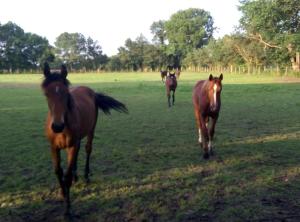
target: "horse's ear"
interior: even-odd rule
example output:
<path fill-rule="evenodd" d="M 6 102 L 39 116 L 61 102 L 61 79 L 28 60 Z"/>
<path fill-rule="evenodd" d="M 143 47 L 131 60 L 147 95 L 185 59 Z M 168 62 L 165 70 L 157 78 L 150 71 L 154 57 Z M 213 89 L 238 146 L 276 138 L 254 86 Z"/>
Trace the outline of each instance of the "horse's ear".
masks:
<path fill-rule="evenodd" d="M 209 80 L 210 82 L 213 78 L 213 75 L 211 73 L 209 76 Z"/>
<path fill-rule="evenodd" d="M 221 73 L 219 77 L 219 78 L 222 82 L 223 78 L 223 74 Z"/>
<path fill-rule="evenodd" d="M 46 78 L 50 76 L 51 73 L 50 70 L 49 64 L 46 62 L 45 61 L 43 71 L 44 75 Z"/>
<path fill-rule="evenodd" d="M 68 72 L 66 66 L 63 64 L 62 63 L 61 70 L 61 74 L 65 79 L 67 76 Z"/>

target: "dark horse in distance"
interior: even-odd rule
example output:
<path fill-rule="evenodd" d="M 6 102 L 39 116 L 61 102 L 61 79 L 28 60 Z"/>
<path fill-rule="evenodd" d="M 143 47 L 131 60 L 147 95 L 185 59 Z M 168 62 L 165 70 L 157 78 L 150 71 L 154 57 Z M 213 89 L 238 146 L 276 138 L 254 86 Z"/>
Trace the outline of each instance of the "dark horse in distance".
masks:
<path fill-rule="evenodd" d="M 66 214 L 70 213 L 70 189 L 72 181 L 77 182 L 77 158 L 81 140 L 87 136 L 87 142 L 85 147 L 86 151 L 86 156 L 85 171 L 84 175 L 87 182 L 89 181 L 89 174 L 90 170 L 89 166 L 90 156 L 92 149 L 92 143 L 94 136 L 94 132 L 97 121 L 98 113 L 98 108 L 102 110 L 105 114 L 110 114 L 110 110 L 114 109 L 121 112 L 127 112 L 126 106 L 113 98 L 103 94 L 94 92 L 93 90 L 87 87 L 81 86 L 73 88 L 69 88 L 69 82 L 66 77 L 68 73 L 66 66 L 62 65 L 60 72 L 55 72 L 51 73 L 49 65 L 45 62 L 44 69 L 44 78 L 41 87 L 47 100 L 49 110 L 46 121 L 46 134 L 51 146 L 51 152 L 54 169 L 56 175 L 61 189 L 61 194 L 65 201 L 66 205 Z M 67 155 L 67 168 L 64 175 L 63 170 L 60 163 L 61 162 L 60 151 L 65 148 Z"/>
<path fill-rule="evenodd" d="M 168 106 L 171 107 L 171 91 L 173 92 L 172 95 L 172 105 L 174 105 L 175 99 L 175 93 L 177 86 L 177 82 L 175 73 L 169 73 L 169 74 L 166 78 L 165 87 L 166 85 L 166 92 L 168 100 Z"/>
<path fill-rule="evenodd" d="M 210 73 L 209 79 L 207 80 L 198 81 L 195 86 L 193 90 L 193 99 L 194 111 L 197 125 L 199 134 L 199 142 L 204 150 L 204 155 L 202 156 L 206 159 L 209 158 L 209 154 L 213 155 L 213 143 L 212 145 L 214 135 L 215 127 L 218 118 L 221 105 L 221 97 L 223 74 L 218 77 L 213 77 Z M 209 128 L 209 118 L 212 121 Z"/>

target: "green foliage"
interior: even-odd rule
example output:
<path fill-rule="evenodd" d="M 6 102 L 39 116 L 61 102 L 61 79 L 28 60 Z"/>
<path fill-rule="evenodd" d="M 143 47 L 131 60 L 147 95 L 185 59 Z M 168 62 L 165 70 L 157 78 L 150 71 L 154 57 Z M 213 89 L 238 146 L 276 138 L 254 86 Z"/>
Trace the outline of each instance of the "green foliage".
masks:
<path fill-rule="evenodd" d="M 53 54 L 50 46 L 47 39 L 41 37 L 35 34 L 29 33 L 25 33 L 23 29 L 11 22 L 9 22 L 3 25 L 0 24 L 0 69 L 4 69 L 10 72 L 14 72 L 18 69 L 34 69 L 38 67 L 40 63 L 46 60 L 53 60 Z"/>
<path fill-rule="evenodd" d="M 165 25 L 166 33 L 168 40 L 170 45 L 175 47 L 175 54 L 177 50 L 184 55 L 194 49 L 200 48 L 207 44 L 212 37 L 214 29 L 213 24 L 213 19 L 207 11 L 200 9 L 190 8 L 190 9 L 179 11 L 171 16 L 170 20 L 166 21 Z"/>
<path fill-rule="evenodd" d="M 106 64 L 108 59 L 106 55 L 103 55 L 101 46 L 95 41 L 90 37 L 86 38 L 83 34 L 79 33 L 69 33 L 65 32 L 58 36 L 55 43 L 56 49 L 56 55 L 60 61 L 68 63 L 71 69 L 79 69 L 83 68 L 86 70 L 94 70 L 101 69 Z"/>
<path fill-rule="evenodd" d="M 151 26 L 150 28 L 151 32 L 152 33 L 154 37 L 153 38 L 153 42 L 161 45 L 165 45 L 166 35 L 165 25 L 165 21 L 159 20 L 158 22 L 154 22 Z"/>
<path fill-rule="evenodd" d="M 247 0 L 243 0 L 239 8 L 243 14 L 243 15 L 240 21 L 240 28 L 245 31 L 246 36 L 254 40 L 267 50 L 271 48 L 278 48 L 276 52 L 278 56 L 275 60 L 278 63 L 287 63 L 287 60 L 292 60 L 296 52 L 300 50 L 299 44 L 300 42 L 300 5 L 298 0 L 261 0 L 257 1 Z"/>
<path fill-rule="evenodd" d="M 111 71 L 118 71 L 122 70 L 122 64 L 120 59 L 119 56 L 111 56 L 109 59 L 108 64 L 106 66 L 107 69 Z"/>

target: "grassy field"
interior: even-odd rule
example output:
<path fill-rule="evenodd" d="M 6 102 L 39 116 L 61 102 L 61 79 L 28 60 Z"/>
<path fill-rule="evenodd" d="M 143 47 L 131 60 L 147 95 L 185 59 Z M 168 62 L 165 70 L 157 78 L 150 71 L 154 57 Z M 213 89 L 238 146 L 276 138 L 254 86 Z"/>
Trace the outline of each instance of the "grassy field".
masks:
<path fill-rule="evenodd" d="M 74 85 L 87 85 L 98 91 L 106 93 L 118 99 L 126 104 L 130 113 L 126 115 L 113 112 L 111 116 L 100 115 L 91 159 L 92 183 L 86 186 L 83 179 L 84 149 L 81 149 L 79 159 L 79 182 L 72 186 L 71 195 L 74 216 L 68 220 L 63 217 L 64 208 L 58 197 L 58 184 L 52 168 L 49 147 L 44 135 L 44 123 L 47 110 L 47 106 L 39 86 L 42 79 L 42 75 L 0 75 L 0 133 L 1 137 L 0 160 L 0 221 L 169 221 L 300 221 L 300 215 L 300 89 L 299 79 L 287 79 L 270 76 L 245 76 L 225 74 L 222 96 L 222 108 L 216 131 L 216 156 L 207 161 L 202 159 L 202 151 L 197 143 L 197 137 L 191 99 L 192 88 L 197 80 L 207 78 L 207 74 L 183 73 L 179 82 L 175 106 L 168 109 L 164 86 L 160 80 L 159 73 L 118 73 L 109 74 L 70 74 L 69 78 Z"/>

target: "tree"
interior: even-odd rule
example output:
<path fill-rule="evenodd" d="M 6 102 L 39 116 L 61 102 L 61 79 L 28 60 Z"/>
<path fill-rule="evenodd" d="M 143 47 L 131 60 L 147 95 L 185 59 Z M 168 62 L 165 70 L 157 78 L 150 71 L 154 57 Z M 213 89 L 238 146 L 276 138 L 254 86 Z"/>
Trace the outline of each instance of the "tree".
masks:
<path fill-rule="evenodd" d="M 116 55 L 111 57 L 110 58 L 107 64 L 106 68 L 111 71 L 120 71 L 122 68 L 122 64 L 120 59 L 119 56 Z"/>
<path fill-rule="evenodd" d="M 295 58 L 300 49 L 300 5 L 298 0 L 260 0 L 256 1 L 246 0 L 242 0 L 239 8 L 243 15 L 240 21 L 240 28 L 245 32 L 245 36 L 250 39 L 257 42 L 266 50 L 272 49 L 273 52 L 275 48 L 279 56 L 284 60 L 280 61 L 277 58 L 277 62 L 285 63 L 285 60 L 288 56 L 294 70 L 300 70 L 299 52 L 298 54 L 298 59 Z"/>
<path fill-rule="evenodd" d="M 0 26 L 0 65 L 1 69 L 5 69 L 12 72 L 18 69 L 34 69 L 38 67 L 43 61 L 48 60 L 53 60 L 54 56 L 52 52 L 52 49 L 47 39 L 32 33 L 25 33 L 24 30 L 17 25 L 11 22 L 7 22 L 9 23 Z"/>
<path fill-rule="evenodd" d="M 151 32 L 154 36 L 153 38 L 153 42 L 160 45 L 165 45 L 166 35 L 165 25 L 165 21 L 159 20 L 158 22 L 154 22 L 151 26 L 150 28 Z"/>
<path fill-rule="evenodd" d="M 90 37 L 89 36 L 86 40 L 85 55 L 85 67 L 90 70 L 94 70 L 102 68 L 104 65 L 105 64 L 107 63 L 108 59 L 106 55 L 103 55 L 102 48 L 97 41 L 95 41 Z"/>
<path fill-rule="evenodd" d="M 165 22 L 165 28 L 170 47 L 169 51 L 175 53 L 179 56 L 185 55 L 194 49 L 200 48 L 207 44 L 212 37 L 214 29 L 213 24 L 213 19 L 210 15 L 210 13 L 202 9 L 190 8 L 191 9 L 183 10 L 179 11 L 171 16 L 170 20 Z"/>
<path fill-rule="evenodd" d="M 84 58 L 86 54 L 86 40 L 84 36 L 80 33 L 70 33 L 64 32 L 66 33 L 63 33 L 57 37 L 55 42 L 56 50 L 57 55 L 62 61 L 67 62 L 71 69 L 74 68 L 79 68 L 80 64 L 80 63 Z"/>

